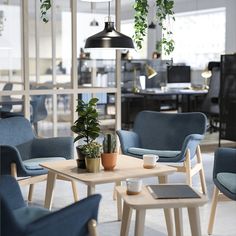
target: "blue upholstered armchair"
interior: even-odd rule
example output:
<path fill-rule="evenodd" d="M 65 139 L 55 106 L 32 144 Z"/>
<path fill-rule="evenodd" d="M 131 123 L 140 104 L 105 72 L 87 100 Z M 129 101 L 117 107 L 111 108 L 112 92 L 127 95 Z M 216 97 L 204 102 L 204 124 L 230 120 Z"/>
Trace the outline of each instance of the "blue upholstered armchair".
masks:
<path fill-rule="evenodd" d="M 96 235 L 96 224 L 99 204 L 101 196 L 97 194 L 84 199 L 58 211 L 52 213 L 46 209 L 38 207 L 30 207 L 25 204 L 19 186 L 14 177 L 7 175 L 3 175 L 0 179 L 0 192 L 1 208 L 0 223 L 1 221 L 0 229 L 1 231 L 0 236 L 48 236 L 46 235 L 54 236 L 79 236 Z"/>
<path fill-rule="evenodd" d="M 185 164 L 181 167 L 177 167 L 179 172 L 186 172 L 187 176 L 187 183 L 191 185 L 192 183 L 192 175 L 199 172 L 200 175 L 203 192 L 206 193 L 206 188 L 199 144 L 204 137 L 206 129 L 207 120 L 205 115 L 197 112 L 193 113 L 164 113 L 149 111 L 142 111 L 137 116 L 134 123 L 133 131 L 118 130 L 117 133 L 119 137 L 121 145 L 121 149 L 123 154 L 135 157 L 140 158 L 145 154 L 155 154 L 159 156 L 159 162 L 170 162 L 172 163 L 181 162 Z M 191 160 L 197 155 L 197 165 L 191 168 Z"/>
<path fill-rule="evenodd" d="M 236 149 L 230 148 L 220 148 L 216 150 L 215 155 L 213 173 L 213 180 L 215 185 L 213 194 L 211 211 L 210 216 L 210 218 L 208 228 L 208 234 L 211 235 L 213 230 L 213 226 L 214 222 L 216 209 L 218 198 L 218 196 L 220 192 L 230 199 L 236 201 Z"/>
<path fill-rule="evenodd" d="M 73 158 L 73 141 L 72 137 L 42 138 L 36 138 L 32 130 L 31 125 L 29 121 L 23 117 L 10 117 L 12 118 L 0 119 L 0 158 L 1 174 L 4 175 L 9 174 L 15 177 L 32 177 L 25 179 L 20 179 L 19 182 L 20 185 L 30 184 L 29 198 L 27 199 L 31 201 L 33 188 L 33 184 L 36 182 L 42 181 L 46 179 L 47 170 L 43 169 L 39 164 L 43 162 L 54 161 L 69 159 Z M 73 182 L 72 186 L 75 188 L 75 184 Z M 74 194 L 75 200 L 78 198 Z M 76 189 L 72 192 L 76 193 Z"/>

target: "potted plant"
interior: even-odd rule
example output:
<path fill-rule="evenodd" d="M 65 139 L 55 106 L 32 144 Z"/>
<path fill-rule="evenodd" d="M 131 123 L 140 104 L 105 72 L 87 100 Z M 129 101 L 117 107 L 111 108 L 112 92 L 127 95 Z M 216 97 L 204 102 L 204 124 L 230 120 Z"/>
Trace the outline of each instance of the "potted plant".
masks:
<path fill-rule="evenodd" d="M 88 148 L 85 152 L 86 145 L 87 145 L 93 142 L 99 135 L 100 131 L 100 127 L 98 119 L 98 113 L 96 107 L 98 100 L 97 98 L 93 98 L 87 103 L 86 103 L 82 100 L 78 100 L 77 109 L 76 107 L 76 112 L 78 112 L 78 118 L 74 123 L 74 124 L 71 128 L 72 131 L 77 134 L 73 142 L 81 141 L 84 142 L 76 147 L 78 155 L 78 167 L 81 168 L 85 168 L 85 154 L 88 155 Z"/>
<path fill-rule="evenodd" d="M 108 134 L 105 134 L 103 142 L 103 153 L 101 154 L 102 164 L 104 168 L 104 170 L 113 170 L 115 166 L 117 161 L 116 144 L 116 140 L 115 136 L 111 133 L 106 133 Z"/>
<path fill-rule="evenodd" d="M 101 147 L 101 145 L 97 142 L 93 141 L 83 146 L 83 153 L 85 154 L 85 158 L 86 168 L 88 172 L 95 173 L 100 171 Z"/>

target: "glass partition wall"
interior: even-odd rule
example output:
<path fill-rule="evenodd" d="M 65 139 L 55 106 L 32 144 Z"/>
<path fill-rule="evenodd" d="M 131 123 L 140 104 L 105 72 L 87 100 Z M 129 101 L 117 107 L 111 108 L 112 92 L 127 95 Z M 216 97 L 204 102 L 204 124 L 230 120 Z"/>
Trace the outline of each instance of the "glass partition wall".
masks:
<path fill-rule="evenodd" d="M 93 19 L 94 15 L 89 16 L 90 10 L 90 3 L 83 2 L 75 0 L 51 0 L 52 6 L 48 13 L 49 22 L 45 24 L 40 17 L 40 0 L 35 0 L 9 1 L 0 0 L 0 110 L 1 111 L 7 103 L 3 101 L 8 100 L 11 107 L 7 107 L 10 112 L 19 112 L 29 119 L 37 134 L 42 137 L 46 137 L 72 135 L 70 128 L 73 122 L 77 117 L 76 111 L 77 99 L 83 99 L 86 101 L 92 97 L 99 97 L 98 108 L 101 126 L 102 131 L 110 130 L 114 130 L 120 127 L 120 119 L 117 115 L 120 110 L 120 70 L 116 70 L 119 66 L 119 60 L 114 60 L 116 57 L 120 58 L 119 52 L 111 51 L 104 58 L 102 49 L 99 53 L 83 50 L 81 43 L 92 34 L 98 32 L 104 27 L 104 15 L 100 14 L 100 28 L 90 28 L 88 19 Z M 88 13 L 87 20 L 83 22 L 83 28 L 78 21 L 83 13 L 77 12 L 81 3 L 83 11 Z M 97 60 L 96 55 L 101 55 L 102 60 Z M 119 10 L 119 1 L 115 1 L 116 6 Z M 89 28 L 88 35 L 85 34 L 86 28 Z M 116 17 L 116 22 L 121 21 Z M 1 25 L 3 20 L 4 27 Z M 108 58 L 113 60 L 105 60 Z"/>

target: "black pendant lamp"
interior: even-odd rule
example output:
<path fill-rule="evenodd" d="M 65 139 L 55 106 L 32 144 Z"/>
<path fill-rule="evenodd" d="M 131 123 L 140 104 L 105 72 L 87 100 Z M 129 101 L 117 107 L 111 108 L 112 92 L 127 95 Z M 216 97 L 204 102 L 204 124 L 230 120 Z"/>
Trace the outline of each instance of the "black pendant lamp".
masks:
<path fill-rule="evenodd" d="M 114 22 L 111 21 L 110 14 L 110 2 L 108 2 L 108 20 L 109 21 L 105 22 L 105 26 L 104 30 L 92 36 L 87 39 L 85 44 L 85 48 L 115 48 L 119 49 L 130 48 L 134 48 L 134 46 L 133 42 L 131 38 L 115 30 L 114 26 Z"/>
<path fill-rule="evenodd" d="M 155 29 L 156 27 L 156 23 L 155 25 L 153 21 L 149 24 L 148 28 L 151 29 Z"/>

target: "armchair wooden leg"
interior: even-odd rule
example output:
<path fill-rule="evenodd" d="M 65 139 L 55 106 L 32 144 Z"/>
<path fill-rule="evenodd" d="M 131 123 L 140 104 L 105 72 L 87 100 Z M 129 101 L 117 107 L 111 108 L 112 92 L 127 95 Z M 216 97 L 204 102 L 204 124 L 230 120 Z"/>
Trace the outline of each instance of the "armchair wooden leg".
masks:
<path fill-rule="evenodd" d="M 96 220 L 93 219 L 89 221 L 88 226 L 89 236 L 98 236 L 97 227 L 96 228 L 97 224 Z"/>
<path fill-rule="evenodd" d="M 200 178 L 202 191 L 203 194 L 207 194 L 207 190 L 205 176 L 203 167 L 202 158 L 200 147 L 199 145 L 197 148 L 197 154 L 196 152 L 197 158 L 197 162 L 201 165 L 201 169 L 199 171 Z"/>
<path fill-rule="evenodd" d="M 186 170 L 186 181 L 189 186 L 192 186 L 192 181 L 191 166 L 190 152 L 191 151 L 187 150 L 186 157 L 186 159 L 184 163 Z"/>
<path fill-rule="evenodd" d="M 73 194 L 74 200 L 75 202 L 79 201 L 79 196 L 77 187 L 76 183 L 77 182 L 72 180 L 71 182 Z"/>
<path fill-rule="evenodd" d="M 214 185 L 214 190 L 212 200 L 211 210 L 210 215 L 208 227 L 208 234 L 211 235 L 213 230 L 214 221 L 215 219 L 215 215 L 217 203 L 219 193 L 219 189 L 215 186 Z"/>
<path fill-rule="evenodd" d="M 31 202 L 32 200 L 33 192 L 34 188 L 34 184 L 30 184 L 29 187 L 28 197 L 28 201 Z"/>

